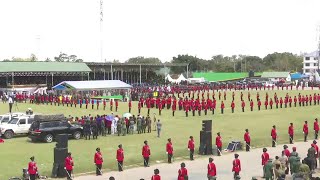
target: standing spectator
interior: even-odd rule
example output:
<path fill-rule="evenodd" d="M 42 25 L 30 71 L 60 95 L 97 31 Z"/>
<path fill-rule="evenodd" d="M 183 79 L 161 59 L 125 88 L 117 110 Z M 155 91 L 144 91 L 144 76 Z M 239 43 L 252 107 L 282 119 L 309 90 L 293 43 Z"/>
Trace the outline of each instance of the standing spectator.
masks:
<path fill-rule="evenodd" d="M 156 125 L 157 127 L 157 137 L 160 138 L 160 134 L 162 126 L 162 122 L 161 124 L 160 119 L 158 119 L 158 121 Z"/>

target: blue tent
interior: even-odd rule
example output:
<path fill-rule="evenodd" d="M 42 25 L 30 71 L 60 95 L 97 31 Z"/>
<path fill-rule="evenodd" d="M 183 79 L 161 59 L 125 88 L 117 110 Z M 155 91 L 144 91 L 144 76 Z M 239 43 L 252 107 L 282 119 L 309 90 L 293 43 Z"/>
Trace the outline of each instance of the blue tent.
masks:
<path fill-rule="evenodd" d="M 306 78 L 310 77 L 309 76 L 304 74 L 298 73 L 295 73 L 291 74 L 291 79 L 292 81 L 301 79 Z"/>

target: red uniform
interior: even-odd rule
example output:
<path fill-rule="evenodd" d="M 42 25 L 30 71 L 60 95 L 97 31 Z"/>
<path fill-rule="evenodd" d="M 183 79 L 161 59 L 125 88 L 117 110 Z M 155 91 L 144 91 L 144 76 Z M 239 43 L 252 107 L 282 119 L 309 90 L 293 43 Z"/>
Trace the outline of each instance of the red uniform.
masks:
<path fill-rule="evenodd" d="M 166 145 L 166 152 L 171 155 L 173 154 L 173 147 L 172 142 L 168 142 Z"/>
<path fill-rule="evenodd" d="M 290 155 L 290 151 L 287 149 L 286 150 L 285 148 L 284 153 L 289 159 Z"/>
<path fill-rule="evenodd" d="M 194 144 L 194 140 L 191 140 L 191 138 L 188 142 L 188 149 L 193 150 L 194 150 L 195 146 Z"/>
<path fill-rule="evenodd" d="M 266 165 L 269 159 L 269 154 L 267 152 L 263 152 L 262 156 L 261 154 L 262 164 L 263 166 Z"/>
<path fill-rule="evenodd" d="M 244 135 L 244 140 L 246 143 L 250 143 L 250 141 L 251 141 L 249 132 L 246 132 Z"/>
<path fill-rule="evenodd" d="M 290 125 L 288 129 L 288 134 L 291 136 L 295 135 L 294 134 L 294 127 Z"/>
<path fill-rule="evenodd" d="M 101 152 L 96 152 L 94 156 L 94 163 L 97 165 L 101 165 L 103 162 L 103 158 Z"/>
<path fill-rule="evenodd" d="M 216 146 L 220 148 L 221 146 L 222 148 L 222 141 L 221 136 L 217 136 L 216 139 Z"/>
<path fill-rule="evenodd" d="M 185 176 L 188 176 L 188 173 L 186 168 L 184 167 L 178 170 L 178 180 L 185 180 Z"/>
<path fill-rule="evenodd" d="M 232 171 L 238 173 L 241 171 L 241 163 L 239 159 L 235 159 L 233 162 L 233 166 Z"/>
<path fill-rule="evenodd" d="M 153 175 L 151 178 L 151 180 L 161 180 L 161 176 L 159 175 Z"/>
<path fill-rule="evenodd" d="M 209 177 L 212 177 L 217 175 L 216 167 L 214 163 L 212 162 L 207 165 L 208 173 L 207 173 Z"/>
<path fill-rule="evenodd" d="M 317 132 L 319 131 L 319 125 L 317 121 L 315 121 L 314 124 L 314 131 Z"/>
<path fill-rule="evenodd" d="M 37 174 L 37 167 L 36 162 L 32 161 L 30 163 L 29 161 L 28 168 L 28 172 L 30 175 L 34 175 Z"/>
<path fill-rule="evenodd" d="M 66 170 L 71 171 L 73 170 L 74 163 L 72 157 L 69 157 L 69 156 L 65 158 L 65 166 Z"/>
<path fill-rule="evenodd" d="M 149 146 L 148 145 L 144 145 L 142 149 L 142 156 L 147 158 L 151 155 Z"/>
<path fill-rule="evenodd" d="M 304 124 L 303 128 L 303 132 L 306 134 L 308 134 L 308 125 L 306 124 Z"/>
<path fill-rule="evenodd" d="M 120 147 L 117 151 L 117 156 L 116 157 L 117 161 L 123 161 L 124 159 L 124 150 L 121 148 Z"/>
<path fill-rule="evenodd" d="M 271 135 L 273 139 L 276 139 L 277 135 L 276 129 L 273 128 L 271 132 Z"/>

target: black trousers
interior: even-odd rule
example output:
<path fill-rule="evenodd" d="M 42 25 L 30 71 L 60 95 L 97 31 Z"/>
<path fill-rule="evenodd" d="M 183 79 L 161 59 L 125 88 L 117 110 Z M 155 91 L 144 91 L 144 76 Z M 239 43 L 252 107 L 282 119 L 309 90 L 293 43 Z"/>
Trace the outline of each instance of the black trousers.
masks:
<path fill-rule="evenodd" d="M 195 116 L 195 111 L 192 111 L 193 116 Z"/>
<path fill-rule="evenodd" d="M 212 109 L 212 114 L 214 114 L 214 109 Z"/>
<path fill-rule="evenodd" d="M 289 135 L 289 143 L 292 144 L 293 144 L 293 135 Z"/>
<path fill-rule="evenodd" d="M 250 111 L 253 111 L 253 107 L 249 108 L 252 110 Z"/>
<path fill-rule="evenodd" d="M 315 131 L 315 139 L 318 139 L 318 131 Z"/>
<path fill-rule="evenodd" d="M 242 109 L 242 112 L 244 112 L 244 106 Z"/>
<path fill-rule="evenodd" d="M 272 147 L 276 147 L 276 138 L 272 138 Z"/>
<path fill-rule="evenodd" d="M 188 111 L 185 112 L 186 116 L 187 118 L 188 116 Z"/>
<path fill-rule="evenodd" d="M 36 174 L 30 174 L 29 177 L 30 177 L 29 180 L 36 180 Z"/>
<path fill-rule="evenodd" d="M 149 165 L 149 157 L 144 157 L 144 167 L 148 167 Z"/>
<path fill-rule="evenodd" d="M 190 149 L 190 160 L 194 160 L 194 156 L 193 158 L 194 154 L 194 149 Z"/>
<path fill-rule="evenodd" d="M 102 171 L 101 170 L 102 168 L 102 164 L 96 164 L 96 175 L 102 175 Z"/>
<path fill-rule="evenodd" d="M 67 170 L 68 174 L 67 172 L 67 180 L 72 180 L 72 170 Z"/>
<path fill-rule="evenodd" d="M 222 148 L 223 147 L 217 147 L 217 152 L 218 156 L 221 156 Z"/>
<path fill-rule="evenodd" d="M 221 112 L 222 115 L 224 113 L 224 109 L 222 107 Z"/>
<path fill-rule="evenodd" d="M 174 116 L 175 112 L 176 111 L 172 111 L 172 115 Z"/>
<path fill-rule="evenodd" d="M 304 133 L 304 142 L 308 141 L 307 140 L 308 133 Z"/>
<path fill-rule="evenodd" d="M 123 161 L 118 161 L 118 169 L 119 173 L 121 171 L 123 171 Z"/>
<path fill-rule="evenodd" d="M 168 154 L 168 163 L 172 163 L 172 160 L 173 154 Z"/>
<path fill-rule="evenodd" d="M 232 110 L 232 113 L 234 113 L 234 108 L 230 109 Z"/>
<path fill-rule="evenodd" d="M 199 116 L 201 116 L 201 110 L 199 110 L 198 113 Z"/>
<path fill-rule="evenodd" d="M 260 106 L 258 106 L 258 110 L 260 111 Z"/>
<path fill-rule="evenodd" d="M 246 142 L 246 150 L 247 152 L 250 151 L 250 142 Z"/>

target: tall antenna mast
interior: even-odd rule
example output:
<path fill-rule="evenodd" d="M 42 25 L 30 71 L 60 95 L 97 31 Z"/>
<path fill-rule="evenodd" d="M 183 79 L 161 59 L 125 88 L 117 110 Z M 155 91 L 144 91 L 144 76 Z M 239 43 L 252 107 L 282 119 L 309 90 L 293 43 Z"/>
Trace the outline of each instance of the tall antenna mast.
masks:
<path fill-rule="evenodd" d="M 320 64 L 320 24 L 318 27 L 318 33 L 317 31 L 318 35 L 318 53 L 316 55 L 318 62 L 318 74 L 319 72 L 320 66 L 319 62 Z"/>
<path fill-rule="evenodd" d="M 103 0 L 100 0 L 100 59 L 102 63 L 103 61 L 103 4 Z M 105 60 L 104 60 L 105 63 L 107 61 Z"/>

